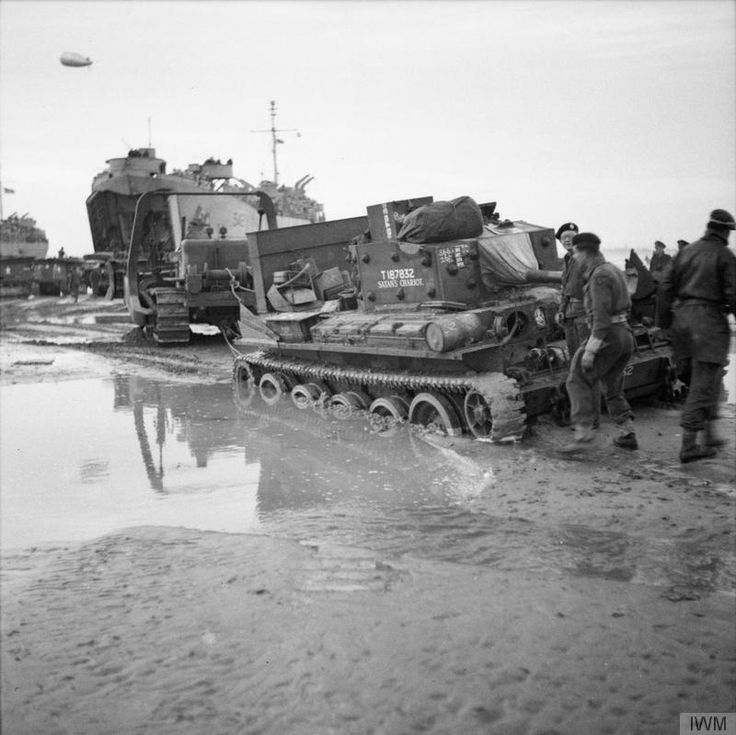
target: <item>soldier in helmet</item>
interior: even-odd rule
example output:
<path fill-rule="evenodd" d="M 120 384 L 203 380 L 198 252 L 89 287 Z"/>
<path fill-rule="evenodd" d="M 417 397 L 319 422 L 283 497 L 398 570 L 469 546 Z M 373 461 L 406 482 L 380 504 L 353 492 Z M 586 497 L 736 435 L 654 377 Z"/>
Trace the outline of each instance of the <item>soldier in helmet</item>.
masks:
<path fill-rule="evenodd" d="M 595 389 L 599 382 L 603 384 L 608 412 L 617 424 L 619 434 L 613 441 L 617 447 L 634 450 L 639 447 L 633 427 L 633 414 L 623 392 L 624 369 L 631 357 L 634 347 L 634 338 L 627 320 L 631 302 L 624 273 L 606 260 L 600 252 L 600 240 L 594 233 L 579 233 L 572 239 L 576 250 L 575 258 L 579 266 L 584 284 L 584 304 L 590 328 L 590 335 L 573 357 L 566 385 L 571 403 L 571 417 L 575 431 L 575 440 L 562 449 L 565 454 L 583 449 L 594 439 Z"/>
<path fill-rule="evenodd" d="M 736 229 L 736 222 L 730 213 L 720 208 L 711 212 L 704 236 L 678 252 L 671 268 L 660 287 L 660 299 L 664 307 L 659 313 L 659 327 L 669 328 L 676 359 L 682 368 L 689 363 L 690 383 L 680 422 L 683 432 L 680 461 L 685 463 L 714 456 L 717 448 L 726 442 L 715 434 L 712 424 L 716 417 L 719 392 L 724 367 L 727 363 L 730 335 L 727 313 L 736 314 L 736 255 L 728 249 L 728 240 L 731 230 Z M 700 430 L 703 434 L 702 444 L 697 441 Z"/>

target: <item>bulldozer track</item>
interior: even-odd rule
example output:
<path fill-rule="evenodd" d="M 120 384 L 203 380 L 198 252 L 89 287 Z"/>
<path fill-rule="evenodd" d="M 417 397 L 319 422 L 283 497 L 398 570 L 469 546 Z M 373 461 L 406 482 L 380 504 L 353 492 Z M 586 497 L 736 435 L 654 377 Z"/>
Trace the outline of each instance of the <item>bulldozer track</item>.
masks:
<path fill-rule="evenodd" d="M 235 358 L 234 379 L 238 379 L 240 372 L 244 366 L 256 386 L 264 373 L 271 372 L 287 375 L 296 383 L 317 382 L 329 382 L 347 384 L 354 388 L 377 389 L 381 391 L 405 392 L 413 396 L 421 392 L 429 392 L 448 397 L 455 406 L 461 405 L 465 396 L 473 390 L 484 399 L 490 428 L 486 438 L 495 443 L 520 440 L 525 431 L 526 421 L 523 397 L 516 381 L 500 373 L 488 375 L 424 375 L 413 373 L 383 371 L 315 364 L 295 359 L 272 356 L 263 350 Z M 458 410 L 464 429 L 468 431 L 467 420 L 462 416 L 463 410 Z"/>
<path fill-rule="evenodd" d="M 183 289 L 171 288 L 154 288 L 153 292 L 156 307 L 152 327 L 152 334 L 155 341 L 161 344 L 179 344 L 189 342 L 190 337 L 189 322 L 189 311 L 187 305 L 186 295 Z"/>

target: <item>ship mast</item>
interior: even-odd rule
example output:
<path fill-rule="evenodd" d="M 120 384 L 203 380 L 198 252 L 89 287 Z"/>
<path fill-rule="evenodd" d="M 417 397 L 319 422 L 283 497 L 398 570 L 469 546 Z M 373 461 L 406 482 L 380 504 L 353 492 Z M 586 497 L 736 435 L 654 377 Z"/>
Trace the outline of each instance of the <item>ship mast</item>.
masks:
<path fill-rule="evenodd" d="M 272 141 L 273 173 L 273 180 L 274 184 L 278 184 L 277 150 L 277 145 L 285 142 L 277 137 L 277 133 L 284 132 L 297 132 L 297 136 L 300 136 L 298 129 L 294 128 L 290 129 L 280 129 L 276 128 L 276 101 L 270 100 L 270 109 L 271 125 L 270 129 L 254 130 L 250 132 L 271 132 Z"/>

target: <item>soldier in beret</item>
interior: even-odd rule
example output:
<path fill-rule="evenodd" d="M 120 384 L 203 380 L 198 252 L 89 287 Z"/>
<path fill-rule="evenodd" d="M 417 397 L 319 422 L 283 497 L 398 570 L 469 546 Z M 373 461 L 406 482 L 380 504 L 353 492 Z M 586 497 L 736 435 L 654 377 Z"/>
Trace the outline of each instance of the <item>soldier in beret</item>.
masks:
<path fill-rule="evenodd" d="M 617 424 L 619 435 L 613 440 L 616 446 L 627 449 L 638 449 L 638 443 L 633 427 L 633 414 L 623 392 L 623 371 L 630 359 L 634 348 L 634 338 L 627 320 L 631 302 L 624 273 L 606 260 L 600 252 L 600 240 L 594 233 L 579 233 L 572 239 L 576 249 L 575 258 L 580 268 L 584 284 L 584 305 L 590 328 L 590 335 L 573 356 L 566 385 L 571 404 L 571 417 L 575 431 L 574 441 L 562 449 L 565 454 L 582 450 L 594 439 L 595 387 L 599 382 L 603 384 L 608 412 Z"/>
<path fill-rule="evenodd" d="M 574 252 L 572 242 L 573 238 L 579 231 L 578 226 L 571 221 L 562 225 L 556 232 L 556 236 L 566 251 L 563 260 L 563 268 L 561 280 L 562 301 L 557 316 L 557 323 L 563 328 L 570 358 L 576 351 L 581 341 L 578 331 L 577 321 L 583 321 L 582 330 L 586 329 L 584 322 L 585 312 L 583 306 L 583 284 L 578 265 L 573 258 Z M 583 342 L 587 335 L 583 335 L 582 340 Z"/>
<path fill-rule="evenodd" d="M 659 284 L 662 280 L 666 271 L 671 265 L 672 257 L 664 252 L 666 247 L 664 243 L 657 240 L 654 244 L 654 253 L 650 262 L 649 269 L 655 282 Z"/>
<path fill-rule="evenodd" d="M 681 250 L 689 244 L 689 242 L 683 239 L 678 239 L 677 242 L 678 247 L 678 251 Z"/>
<path fill-rule="evenodd" d="M 566 252 L 563 259 L 563 269 L 561 279 L 561 287 L 562 301 L 555 318 L 557 323 L 563 329 L 570 361 L 578 348 L 586 341 L 590 332 L 586 317 L 583 299 L 583 280 L 579 265 L 574 256 L 573 238 L 578 234 L 580 228 L 573 222 L 567 222 L 559 227 L 556 233 L 556 237 L 564 247 Z M 597 384 L 594 405 L 595 416 L 594 421 L 594 427 L 598 428 L 600 417 L 600 388 Z"/>
<path fill-rule="evenodd" d="M 680 422 L 683 432 L 680 461 L 685 463 L 714 456 L 717 448 L 726 442 L 714 433 L 713 421 L 717 418 L 717 406 L 724 366 L 727 364 L 730 335 L 727 314 L 736 314 L 736 256 L 728 247 L 729 232 L 736 228 L 736 222 L 730 213 L 720 208 L 711 212 L 704 236 L 677 253 L 671 269 L 660 286 L 660 300 L 663 306 L 658 315 L 658 327 L 669 328 L 676 360 L 681 368 L 688 364 L 690 369 L 690 384 Z M 703 443 L 698 443 L 698 434 L 703 431 Z"/>

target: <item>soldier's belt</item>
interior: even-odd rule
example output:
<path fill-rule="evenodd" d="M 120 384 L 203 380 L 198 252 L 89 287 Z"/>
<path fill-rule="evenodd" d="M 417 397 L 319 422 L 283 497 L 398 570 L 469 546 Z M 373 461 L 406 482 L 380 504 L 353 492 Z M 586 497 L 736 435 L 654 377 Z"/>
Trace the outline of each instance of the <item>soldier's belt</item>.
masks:
<path fill-rule="evenodd" d="M 621 314 L 616 314 L 611 317 L 611 323 L 618 324 L 627 323 L 628 319 L 628 315 L 625 313 Z"/>

